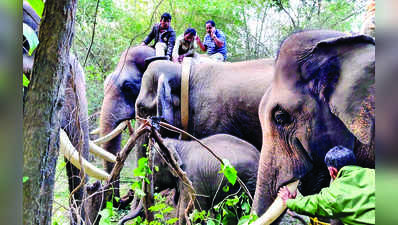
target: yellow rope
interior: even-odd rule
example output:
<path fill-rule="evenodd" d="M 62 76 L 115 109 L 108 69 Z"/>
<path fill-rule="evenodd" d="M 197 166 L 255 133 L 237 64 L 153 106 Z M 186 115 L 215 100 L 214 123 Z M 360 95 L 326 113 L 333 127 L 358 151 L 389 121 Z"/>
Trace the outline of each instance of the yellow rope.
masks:
<path fill-rule="evenodd" d="M 319 219 L 316 217 L 312 218 L 314 217 L 310 217 L 310 219 L 312 223 L 309 224 L 316 225 L 329 225 L 331 224 L 327 223 L 317 220 Z"/>

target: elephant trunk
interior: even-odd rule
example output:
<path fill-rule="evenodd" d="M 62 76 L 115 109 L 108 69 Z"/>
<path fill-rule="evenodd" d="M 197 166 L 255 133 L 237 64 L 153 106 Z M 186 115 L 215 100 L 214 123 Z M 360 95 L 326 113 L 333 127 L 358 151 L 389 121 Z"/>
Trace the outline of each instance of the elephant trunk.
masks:
<path fill-rule="evenodd" d="M 275 221 L 285 210 L 287 207 L 283 204 L 283 200 L 278 196 L 265 213 L 260 218 L 255 221 L 252 225 L 268 225 Z M 297 187 L 299 182 L 298 180 L 293 182 L 286 185 L 288 189 L 291 193 L 294 193 L 297 189 Z"/>
<path fill-rule="evenodd" d="M 115 105 L 114 105 L 109 97 L 105 97 L 103 103 L 101 110 L 100 123 L 100 136 L 102 137 L 113 131 L 118 124 L 117 119 L 120 119 L 117 114 L 112 111 Z M 121 133 L 109 141 L 103 144 L 102 143 L 102 148 L 116 156 L 116 155 L 120 150 L 121 146 Z M 110 174 L 114 166 L 114 163 L 103 160 L 103 164 L 106 172 Z M 118 197 L 120 196 L 119 189 L 119 179 L 117 176 L 116 181 L 112 186 L 114 190 L 114 196 Z"/>
<path fill-rule="evenodd" d="M 124 225 L 126 222 L 135 218 L 139 215 L 143 208 L 143 200 L 141 199 L 137 207 L 133 208 L 131 208 L 130 212 L 120 220 L 118 224 L 120 225 Z"/>
<path fill-rule="evenodd" d="M 275 182 L 276 184 L 276 174 L 271 174 L 271 166 L 272 164 L 267 161 L 268 156 L 267 155 L 263 148 L 260 157 L 258 172 L 257 177 L 257 181 L 255 194 L 253 199 L 253 203 L 251 211 L 259 216 L 261 216 L 272 203 L 274 201 L 277 192 Z"/>
<path fill-rule="evenodd" d="M 257 181 L 255 195 L 253 200 L 252 213 L 255 213 L 259 216 L 263 215 L 265 211 L 269 208 L 276 198 L 279 188 L 299 179 L 301 174 L 311 169 L 311 165 L 308 165 L 300 161 L 300 156 L 294 153 L 291 149 L 287 149 L 287 146 L 281 145 L 278 141 L 274 142 L 270 139 L 264 138 L 259 163 L 259 167 L 257 177 Z M 285 154 L 290 152 L 292 154 Z"/>
<path fill-rule="evenodd" d="M 117 126 L 118 121 L 120 119 L 116 112 L 114 112 L 115 106 L 112 100 L 112 96 L 105 96 L 104 99 L 103 104 L 101 109 L 100 124 L 100 136 L 102 137 L 108 134 L 114 130 Z M 107 142 L 102 144 L 102 148 L 111 153 L 115 155 L 120 151 L 121 138 L 121 134 L 119 134 L 109 141 Z M 110 173 L 114 165 L 113 163 L 108 162 L 104 162 L 104 167 L 107 172 Z"/>

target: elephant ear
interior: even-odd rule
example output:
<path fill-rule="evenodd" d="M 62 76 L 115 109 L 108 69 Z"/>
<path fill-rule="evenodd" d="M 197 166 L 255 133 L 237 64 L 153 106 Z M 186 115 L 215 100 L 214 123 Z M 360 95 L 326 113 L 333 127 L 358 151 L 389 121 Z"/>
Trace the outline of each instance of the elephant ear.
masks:
<path fill-rule="evenodd" d="M 337 53 L 337 57 L 330 61 L 338 62 L 338 69 L 337 77 L 333 77 L 332 87 L 329 87 L 329 95 L 327 98 L 331 112 L 338 117 L 358 140 L 364 144 L 369 144 L 374 137 L 375 121 L 375 42 L 373 38 L 365 35 L 358 35 L 356 36 L 347 36 L 323 40 L 314 47 L 315 52 L 325 49 L 329 49 L 329 52 Z"/>

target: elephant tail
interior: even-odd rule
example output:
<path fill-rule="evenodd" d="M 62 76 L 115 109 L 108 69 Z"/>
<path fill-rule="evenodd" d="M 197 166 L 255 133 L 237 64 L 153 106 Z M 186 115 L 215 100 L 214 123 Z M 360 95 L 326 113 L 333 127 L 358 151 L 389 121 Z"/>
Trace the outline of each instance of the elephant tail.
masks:
<path fill-rule="evenodd" d="M 143 200 L 141 199 L 139 203 L 136 208 L 131 208 L 130 212 L 119 221 L 118 225 L 123 225 L 128 221 L 133 219 L 137 217 L 143 208 Z"/>

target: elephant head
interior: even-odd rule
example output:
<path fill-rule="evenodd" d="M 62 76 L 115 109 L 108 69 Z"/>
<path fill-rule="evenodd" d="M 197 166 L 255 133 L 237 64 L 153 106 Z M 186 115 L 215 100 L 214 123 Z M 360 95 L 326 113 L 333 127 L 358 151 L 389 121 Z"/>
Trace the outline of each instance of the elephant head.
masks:
<path fill-rule="evenodd" d="M 130 47 L 122 53 L 120 60 L 114 72 L 107 77 L 104 83 L 104 97 L 101 109 L 100 124 L 100 133 L 102 137 L 112 131 L 120 122 L 130 119 L 135 118 L 135 102 L 139 92 L 141 84 L 141 80 L 146 67 L 145 59 L 155 55 L 154 49 L 144 46 Z M 102 146 L 107 150 L 115 155 L 120 149 L 120 145 L 121 135 L 119 135 Z M 114 165 L 111 163 L 106 163 L 105 168 L 109 173 Z"/>
<path fill-rule="evenodd" d="M 179 122 L 180 114 L 177 115 L 179 107 L 179 102 L 181 71 L 181 65 L 165 61 L 157 61 L 149 65 L 148 69 L 143 78 L 142 83 L 143 88 L 141 90 L 137 99 L 136 109 L 137 111 L 137 115 L 144 118 L 148 116 L 157 116 L 171 124 L 176 126 L 180 126 Z"/>
<path fill-rule="evenodd" d="M 324 160 L 325 155 L 329 149 L 337 145 L 341 145 L 354 150 L 359 164 L 363 166 L 374 167 L 374 133 L 375 119 L 374 115 L 375 105 L 375 43 L 373 38 L 364 35 L 352 36 L 339 32 L 320 30 L 313 30 L 292 34 L 282 43 L 276 60 L 274 81 L 264 95 L 259 107 L 259 114 L 263 135 L 263 143 L 261 153 L 256 190 L 252 211 L 261 216 L 276 197 L 279 188 L 289 183 L 300 180 L 299 189 L 303 195 L 318 193 L 323 187 L 329 186 L 330 178 Z"/>

